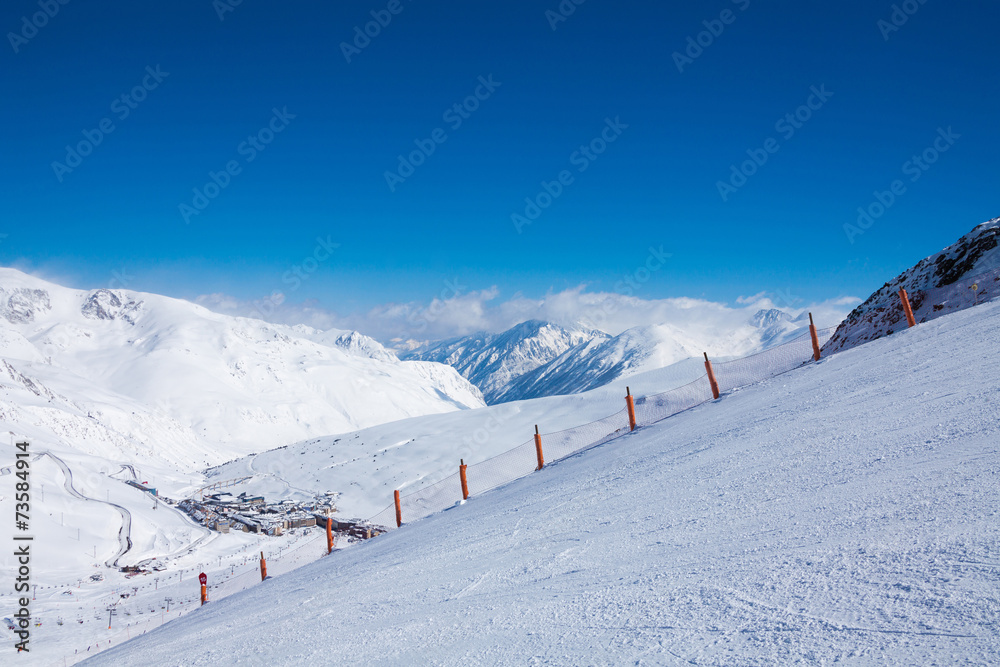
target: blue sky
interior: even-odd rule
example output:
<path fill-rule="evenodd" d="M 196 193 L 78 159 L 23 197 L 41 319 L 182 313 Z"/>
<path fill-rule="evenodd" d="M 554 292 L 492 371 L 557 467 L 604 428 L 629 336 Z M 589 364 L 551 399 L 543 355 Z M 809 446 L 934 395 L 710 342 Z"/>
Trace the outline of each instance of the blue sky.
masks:
<path fill-rule="evenodd" d="M 592 0 L 488 3 L 424 0 L 266 3 L 259 0 L 156 3 L 10 0 L 0 13 L 3 44 L 0 182 L 4 210 L 0 262 L 87 289 L 110 284 L 188 298 L 221 293 L 240 305 L 280 291 L 286 302 L 344 316 L 474 292 L 496 305 L 512 298 L 540 299 L 585 285 L 585 292 L 624 293 L 623 276 L 641 276 L 632 293 L 643 300 L 690 297 L 725 303 L 763 292 L 807 303 L 868 294 L 900 271 L 1000 212 L 996 200 L 1000 139 L 995 2 L 763 2 L 752 0 L 677 3 Z M 890 191 L 894 180 L 900 193 L 862 233 L 845 233 L 861 207 L 878 212 L 876 192 Z M 511 215 L 533 213 L 525 198 L 549 205 L 520 230 Z M 652 248 L 671 254 L 656 271 L 641 273 Z M 398 160 L 420 150 L 412 173 Z M 911 162 L 927 150 L 933 165 Z M 83 145 L 79 161 L 66 150 Z"/>

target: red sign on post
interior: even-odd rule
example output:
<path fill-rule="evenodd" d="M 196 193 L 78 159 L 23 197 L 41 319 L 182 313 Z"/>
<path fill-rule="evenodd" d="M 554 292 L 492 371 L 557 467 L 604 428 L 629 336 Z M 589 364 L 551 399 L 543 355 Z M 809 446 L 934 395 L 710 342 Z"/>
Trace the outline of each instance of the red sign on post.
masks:
<path fill-rule="evenodd" d="M 206 585 L 207 583 L 207 575 L 203 572 L 199 574 L 199 581 L 201 585 Z"/>

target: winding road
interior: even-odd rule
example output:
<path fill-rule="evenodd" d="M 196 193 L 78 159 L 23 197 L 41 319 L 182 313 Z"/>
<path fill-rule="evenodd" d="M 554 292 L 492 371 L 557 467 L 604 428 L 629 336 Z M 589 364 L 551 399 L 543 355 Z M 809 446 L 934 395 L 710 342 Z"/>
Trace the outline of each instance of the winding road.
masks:
<path fill-rule="evenodd" d="M 74 488 L 72 471 L 64 461 L 47 450 L 39 455 L 48 455 L 60 468 L 64 475 L 64 487 L 69 494 L 78 499 L 109 505 L 118 511 L 122 519 L 122 524 L 118 532 L 119 552 L 111 559 L 104 562 L 107 567 L 117 567 L 118 562 L 132 547 L 132 541 L 130 536 L 131 526 L 131 514 L 126 508 L 111 502 L 92 498 L 85 496 Z"/>

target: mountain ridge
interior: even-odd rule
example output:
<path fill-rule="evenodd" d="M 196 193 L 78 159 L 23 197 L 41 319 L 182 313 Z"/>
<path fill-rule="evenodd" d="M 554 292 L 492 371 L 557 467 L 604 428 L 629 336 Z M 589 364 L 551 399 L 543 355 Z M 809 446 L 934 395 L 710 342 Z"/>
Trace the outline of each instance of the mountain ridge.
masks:
<path fill-rule="evenodd" d="M 140 443 L 151 439 L 161 441 L 161 459 L 179 467 L 198 467 L 307 437 L 347 431 L 407 417 L 484 406 L 481 393 L 450 367 L 429 362 L 400 360 L 377 342 L 359 333 L 334 330 L 323 332 L 300 325 L 293 327 L 215 313 L 197 304 L 165 296 L 120 289 L 82 290 L 64 287 L 8 268 L 0 268 L 0 359 L 0 413 L 18 432 L 38 429 L 89 453 L 126 458 L 155 455 Z"/>

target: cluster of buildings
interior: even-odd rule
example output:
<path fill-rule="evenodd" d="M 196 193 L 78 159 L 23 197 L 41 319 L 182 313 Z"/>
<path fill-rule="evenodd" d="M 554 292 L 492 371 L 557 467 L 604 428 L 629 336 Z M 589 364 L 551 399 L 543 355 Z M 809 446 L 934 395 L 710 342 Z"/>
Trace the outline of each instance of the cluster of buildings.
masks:
<path fill-rule="evenodd" d="M 385 531 L 357 519 L 342 519 L 331 516 L 337 511 L 334 501 L 338 493 L 327 493 L 316 497 L 311 501 L 304 503 L 286 500 L 275 503 L 267 503 L 263 496 L 254 496 L 245 492 L 235 496 L 229 493 L 223 492 L 206 496 L 202 499 L 189 498 L 180 502 L 178 506 L 200 524 L 222 533 L 228 533 L 233 530 L 277 536 L 290 529 L 321 526 L 325 529 L 327 521 L 331 521 L 333 529 L 358 538 L 367 539 Z"/>

